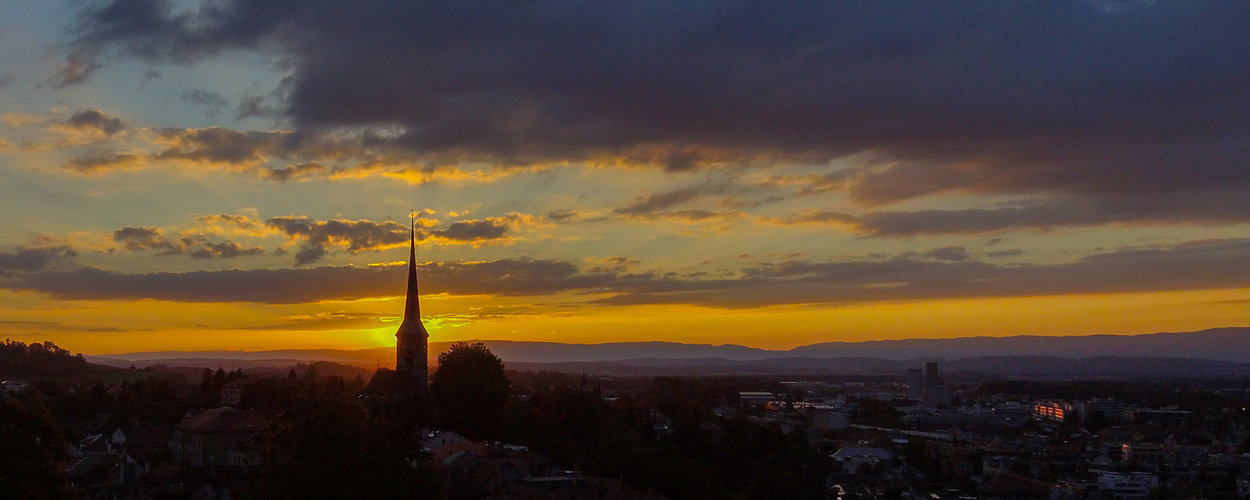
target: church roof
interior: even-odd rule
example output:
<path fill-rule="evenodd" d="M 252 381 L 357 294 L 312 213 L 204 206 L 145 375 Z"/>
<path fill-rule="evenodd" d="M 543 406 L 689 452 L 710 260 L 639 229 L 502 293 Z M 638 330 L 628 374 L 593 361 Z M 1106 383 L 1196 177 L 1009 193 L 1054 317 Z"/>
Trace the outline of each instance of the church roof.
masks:
<path fill-rule="evenodd" d="M 252 411 L 223 407 L 224 408 L 208 409 L 194 414 L 190 414 L 181 421 L 177 427 L 184 430 L 202 433 L 228 433 L 255 432 L 260 430 L 267 424 L 268 420 L 265 416 Z"/>
<path fill-rule="evenodd" d="M 391 395 L 413 391 L 412 382 L 404 380 L 407 374 L 384 368 L 377 370 L 366 386 L 361 392 L 362 395 L 367 396 Z"/>

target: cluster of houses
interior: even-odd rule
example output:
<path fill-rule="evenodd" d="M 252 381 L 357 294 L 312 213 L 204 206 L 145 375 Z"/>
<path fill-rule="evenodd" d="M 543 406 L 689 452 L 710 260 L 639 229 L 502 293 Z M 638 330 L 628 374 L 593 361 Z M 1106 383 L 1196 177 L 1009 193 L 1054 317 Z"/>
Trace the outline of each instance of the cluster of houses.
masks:
<path fill-rule="evenodd" d="M 257 437 L 271 422 L 267 416 L 254 411 L 226 406 L 189 412 L 174 427 L 115 425 L 112 416 L 103 413 L 86 426 L 87 436 L 72 446 L 73 461 L 67 472 L 72 485 L 88 498 L 152 500 L 230 499 L 254 485 L 255 467 L 261 465 L 262 455 Z M 619 479 L 593 477 L 563 468 L 523 446 L 494 442 L 474 442 L 454 432 L 443 430 L 420 430 L 421 445 L 443 480 L 443 495 L 452 498 L 582 498 L 651 499 L 657 496 L 632 490 Z M 224 391 L 235 391 L 247 383 L 223 387 L 223 401 L 238 401 L 224 396 Z"/>
<path fill-rule="evenodd" d="M 912 374 L 920 388 L 897 384 L 789 382 L 783 392 L 740 392 L 738 404 L 717 406 L 712 413 L 719 419 L 746 419 L 790 433 L 802 433 L 837 466 L 827 479 L 828 498 L 848 499 L 1135 500 L 1154 498 L 1250 498 L 1250 458 L 1246 420 L 1165 408 L 1148 408 L 1104 398 L 1077 401 L 1045 400 L 1031 401 L 1020 395 L 1000 394 L 974 398 L 946 386 L 932 373 Z M 271 422 L 264 414 L 229 406 L 191 411 L 172 427 L 119 424 L 104 414 L 86 426 L 87 435 L 73 446 L 74 461 L 68 471 L 69 480 L 92 498 L 176 499 L 189 498 L 227 499 L 248 486 L 262 458 L 256 436 Z M 421 445 L 444 480 L 444 493 L 451 497 L 538 497 L 556 491 L 569 498 L 654 498 L 631 490 L 618 479 L 590 477 L 564 469 L 524 447 L 503 443 L 473 442 L 451 431 L 423 430 Z M 889 422 L 871 420 L 860 410 L 870 402 L 886 403 L 897 412 Z M 250 383 L 244 379 L 222 386 L 221 401 L 236 404 Z M 649 414 L 656 437 L 673 433 L 671 419 L 656 409 Z M 724 431 L 714 420 L 699 426 L 708 435 Z M 26 390 L 22 382 L 5 382 L 6 392 Z M 1096 428 L 1087 424 L 1096 419 L 1103 423 Z"/>
<path fill-rule="evenodd" d="M 108 415 L 100 415 L 87 429 L 89 434 L 73 446 L 71 453 L 75 460 L 66 471 L 71 484 L 92 498 L 172 499 L 189 498 L 229 498 L 248 482 L 245 467 L 259 463 L 252 439 L 270 421 L 267 417 L 249 410 L 223 407 L 190 412 L 173 428 L 134 425 L 110 426 L 105 423 L 114 420 Z"/>
<path fill-rule="evenodd" d="M 1173 408 L 1143 408 L 1104 398 L 1081 401 L 1022 401 L 1023 396 L 995 395 L 984 400 L 950 405 L 955 392 L 944 387 L 935 391 L 941 398 L 925 397 L 924 391 L 888 384 L 825 384 L 817 382 L 790 382 L 787 394 L 741 393 L 742 402 L 763 412 L 757 419 L 777 425 L 781 430 L 806 432 L 813 444 L 828 451 L 841 468 L 829 476 L 829 498 L 873 498 L 1027 500 L 1146 500 L 1154 492 L 1172 498 L 1250 498 L 1250 453 L 1246 453 L 1247 433 L 1245 419 L 1216 419 Z M 866 400 L 890 401 L 900 414 L 892 427 L 855 418 L 857 403 Z M 1107 426 L 1092 432 L 1077 424 L 1097 412 Z M 794 388 L 807 396 L 796 401 Z"/>

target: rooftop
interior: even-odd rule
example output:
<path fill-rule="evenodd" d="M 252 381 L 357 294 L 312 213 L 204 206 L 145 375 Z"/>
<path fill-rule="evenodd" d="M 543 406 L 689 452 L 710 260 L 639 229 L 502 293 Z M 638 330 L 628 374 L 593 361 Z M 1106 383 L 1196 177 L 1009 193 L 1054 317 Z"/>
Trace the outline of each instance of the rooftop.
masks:
<path fill-rule="evenodd" d="M 209 409 L 186 416 L 178 425 L 179 429 L 202 433 L 224 433 L 257 432 L 269 422 L 265 416 L 252 411 L 223 407 L 224 408 Z"/>

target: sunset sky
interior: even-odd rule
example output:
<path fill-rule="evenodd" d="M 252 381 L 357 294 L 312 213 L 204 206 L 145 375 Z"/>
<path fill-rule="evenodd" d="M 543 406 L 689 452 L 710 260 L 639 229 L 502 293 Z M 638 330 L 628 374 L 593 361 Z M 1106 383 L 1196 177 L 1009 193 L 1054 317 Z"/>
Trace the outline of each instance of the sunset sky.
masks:
<path fill-rule="evenodd" d="M 393 345 L 404 293 L 410 210 L 416 210 L 423 313 L 433 341 L 488 339 L 590 343 L 659 340 L 782 348 L 827 341 L 928 337 L 1148 333 L 1250 325 L 1250 13 L 1240 2 L 1090 1 L 1062 2 L 485 1 L 241 0 L 5 0 L 0 15 L 0 336 L 27 342 L 50 340 L 77 353 L 104 354 L 151 350 L 357 348 Z"/>

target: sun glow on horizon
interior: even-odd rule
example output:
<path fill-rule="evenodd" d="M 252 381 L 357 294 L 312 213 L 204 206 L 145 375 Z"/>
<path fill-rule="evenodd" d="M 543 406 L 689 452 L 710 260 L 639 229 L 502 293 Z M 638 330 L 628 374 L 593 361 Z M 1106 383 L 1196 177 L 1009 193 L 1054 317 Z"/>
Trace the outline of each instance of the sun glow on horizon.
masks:
<path fill-rule="evenodd" d="M 768 15 L 745 15 L 730 2 L 675 16 L 662 5 L 600 2 L 577 8 L 546 8 L 523 2 L 492 3 L 494 23 L 480 23 L 480 7 L 448 2 L 432 17 L 422 1 L 347 8 L 333 2 L 297 2 L 273 12 L 224 8 L 211 0 L 188 0 L 174 9 L 106 9 L 79 2 L 0 2 L 0 259 L 0 335 L 25 341 L 50 340 L 87 354 L 176 349 L 362 348 L 394 345 L 410 245 L 415 240 L 425 325 L 437 341 L 475 338 L 589 343 L 663 340 L 783 349 L 820 342 L 968 336 L 1126 334 L 1250 325 L 1250 168 L 1250 147 L 1250 107 L 1229 104 L 1250 52 L 1210 49 L 1250 45 L 1250 31 L 1205 21 L 1233 12 L 1219 5 L 1151 3 L 1139 11 L 1108 13 L 1080 2 L 1035 6 L 1001 2 L 986 10 L 945 3 L 912 12 L 873 5 L 849 10 L 834 2 L 768 4 Z M 973 18 L 975 37 L 899 37 L 901 33 L 966 33 Z M 677 38 L 700 50 L 653 51 Z M 1141 42 L 1107 44 L 1090 30 Z M 428 37 L 452 25 L 467 36 Z M 801 19 L 812 29 L 792 30 L 786 19 Z"/>

